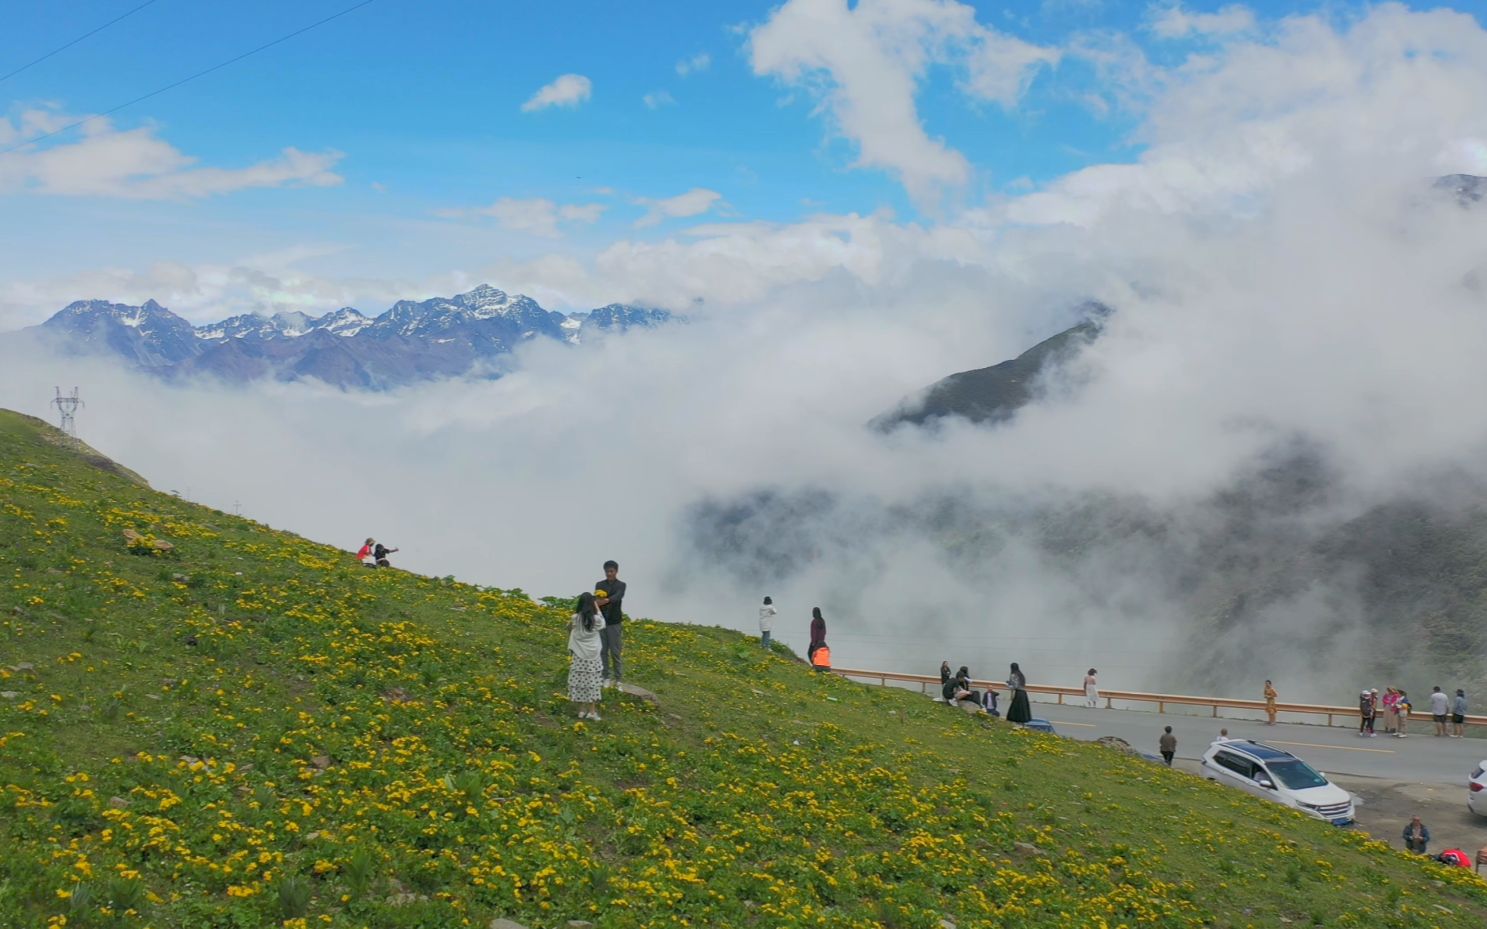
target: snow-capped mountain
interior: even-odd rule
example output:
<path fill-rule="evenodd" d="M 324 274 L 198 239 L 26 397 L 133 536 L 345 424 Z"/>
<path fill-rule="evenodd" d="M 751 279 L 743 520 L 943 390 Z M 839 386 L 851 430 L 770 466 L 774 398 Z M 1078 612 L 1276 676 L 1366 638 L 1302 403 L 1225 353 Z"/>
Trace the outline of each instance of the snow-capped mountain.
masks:
<path fill-rule="evenodd" d="M 354 308 L 347 306 L 323 315 L 313 322 L 312 329 L 323 330 L 338 336 L 353 336 L 373 323 L 372 319 L 367 317 Z"/>
<path fill-rule="evenodd" d="M 139 307 L 112 303 L 102 300 L 75 301 L 48 320 L 43 327 L 64 335 L 69 345 L 81 353 L 117 355 L 140 367 L 151 368 L 172 364 L 175 360 L 193 355 L 198 349 L 199 338 L 189 323 L 151 299 Z"/>
<path fill-rule="evenodd" d="M 301 312 L 238 315 L 197 328 L 152 300 L 138 307 L 97 300 L 75 302 L 25 334 L 69 353 L 115 355 L 140 368 L 169 377 L 204 374 L 231 381 L 314 378 L 339 386 L 384 389 L 420 380 L 471 374 L 494 376 L 510 365 L 509 354 L 522 342 L 543 338 L 577 345 L 583 338 L 658 326 L 673 319 L 665 310 L 618 304 L 567 315 L 543 309 L 534 299 L 483 284 L 466 293 L 420 301 L 401 300 L 374 319 L 349 306 L 313 318 Z"/>

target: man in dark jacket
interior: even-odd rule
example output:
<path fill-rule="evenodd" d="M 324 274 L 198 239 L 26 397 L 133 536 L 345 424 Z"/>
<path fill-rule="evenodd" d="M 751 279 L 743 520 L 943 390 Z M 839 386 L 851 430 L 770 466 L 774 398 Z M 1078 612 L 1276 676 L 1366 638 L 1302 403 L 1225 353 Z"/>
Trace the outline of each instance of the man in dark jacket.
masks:
<path fill-rule="evenodd" d="M 1159 737 L 1159 750 L 1162 757 L 1167 766 L 1171 766 L 1174 758 L 1177 741 L 1171 726 L 1165 726 L 1163 734 Z"/>
<path fill-rule="evenodd" d="M 601 662 L 604 681 L 604 686 L 616 686 L 622 679 L 622 603 L 626 590 L 626 583 L 617 579 L 618 563 L 612 559 L 603 564 L 605 578 L 595 585 L 595 591 L 605 623 L 601 633 Z"/>
<path fill-rule="evenodd" d="M 1408 850 L 1421 854 L 1425 854 L 1430 840 L 1430 832 L 1418 816 L 1414 816 L 1403 830 L 1403 839 Z"/>

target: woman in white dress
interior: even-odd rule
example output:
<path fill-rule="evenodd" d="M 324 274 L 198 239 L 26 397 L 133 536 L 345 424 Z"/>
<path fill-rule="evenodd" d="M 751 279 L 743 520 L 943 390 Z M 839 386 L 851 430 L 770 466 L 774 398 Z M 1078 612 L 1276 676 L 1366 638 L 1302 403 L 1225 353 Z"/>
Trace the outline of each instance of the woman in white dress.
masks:
<path fill-rule="evenodd" d="M 1085 703 L 1087 707 L 1093 708 L 1098 706 L 1099 695 L 1096 669 L 1090 668 L 1084 679 L 1084 683 Z"/>
<path fill-rule="evenodd" d="M 605 622 L 600 618 L 594 595 L 587 591 L 579 595 L 577 609 L 571 618 L 569 646 L 571 657 L 568 685 L 570 700 L 579 706 L 578 718 L 596 721 L 602 719 L 596 710 L 602 697 L 601 634 Z"/>

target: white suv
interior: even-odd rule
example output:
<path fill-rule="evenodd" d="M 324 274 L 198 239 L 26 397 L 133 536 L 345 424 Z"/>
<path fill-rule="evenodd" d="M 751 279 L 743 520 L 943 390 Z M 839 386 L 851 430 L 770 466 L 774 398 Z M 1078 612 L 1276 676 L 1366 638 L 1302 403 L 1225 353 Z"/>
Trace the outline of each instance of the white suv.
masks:
<path fill-rule="evenodd" d="M 1487 816 L 1487 759 L 1475 766 L 1469 780 L 1467 800 L 1469 808 L 1474 814 L 1481 816 Z"/>
<path fill-rule="evenodd" d="M 1316 818 L 1338 825 L 1351 824 L 1354 820 L 1354 804 L 1352 796 L 1345 790 L 1329 782 L 1325 776 L 1289 752 L 1252 740 L 1221 740 L 1213 743 L 1203 756 L 1201 763 L 1203 774 L 1207 779 L 1231 785 L 1256 795 L 1291 807 Z"/>

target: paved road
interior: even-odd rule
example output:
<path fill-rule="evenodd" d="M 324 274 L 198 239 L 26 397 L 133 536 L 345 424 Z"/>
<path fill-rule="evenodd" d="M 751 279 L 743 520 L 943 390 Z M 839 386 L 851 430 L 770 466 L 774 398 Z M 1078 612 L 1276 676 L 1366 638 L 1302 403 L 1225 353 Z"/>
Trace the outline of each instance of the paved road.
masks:
<path fill-rule="evenodd" d="M 1464 804 L 1465 785 L 1473 768 L 1487 758 L 1487 739 L 1454 739 L 1433 737 L 1433 725 L 1412 721 L 1409 737 L 1402 739 L 1380 734 L 1375 738 L 1359 738 L 1352 729 L 1282 722 L 1270 727 L 1259 721 L 1123 710 L 1091 709 L 1080 706 L 1033 702 L 1034 715 L 1051 721 L 1061 735 L 1088 741 L 1107 735 L 1119 736 L 1141 751 L 1156 755 L 1158 738 L 1164 725 L 1171 725 L 1178 739 L 1177 758 L 1196 762 L 1225 726 L 1231 738 L 1262 740 L 1294 753 L 1321 771 L 1425 785 L 1460 785 Z"/>

